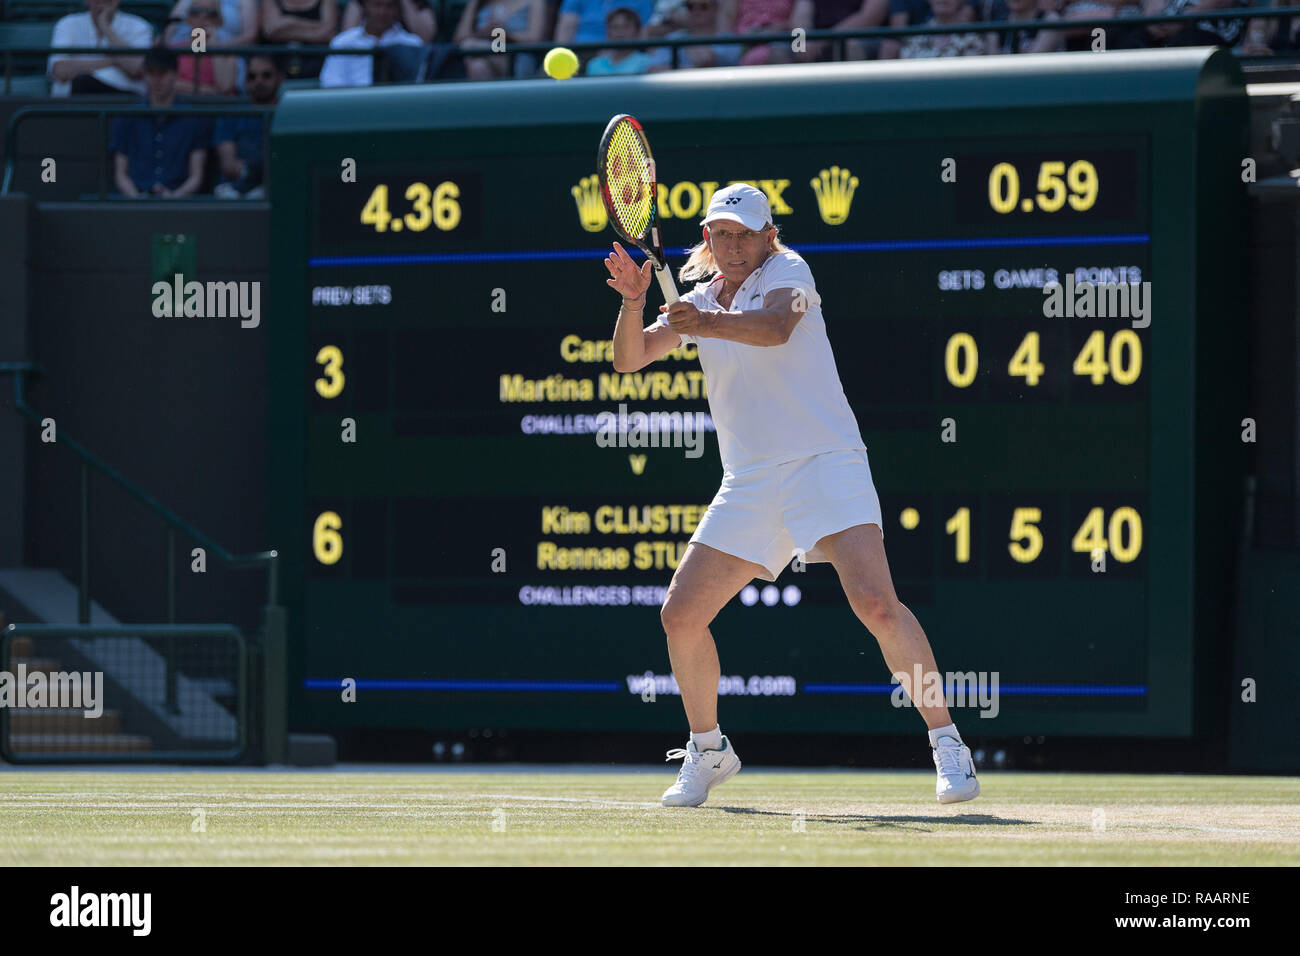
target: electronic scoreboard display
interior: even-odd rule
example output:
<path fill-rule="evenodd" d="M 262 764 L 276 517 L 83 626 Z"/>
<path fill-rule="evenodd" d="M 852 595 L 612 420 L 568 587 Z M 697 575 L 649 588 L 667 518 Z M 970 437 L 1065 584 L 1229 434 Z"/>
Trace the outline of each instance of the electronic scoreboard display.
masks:
<path fill-rule="evenodd" d="M 743 180 L 765 190 L 785 241 L 810 264 L 842 382 L 868 448 L 896 590 L 926 629 L 942 671 L 997 675 L 998 703 L 954 715 L 966 733 L 1185 736 L 1197 732 L 1199 686 L 1221 633 L 1237 462 L 1224 429 L 1239 408 L 1234 302 L 1241 278 L 1213 249 L 1240 225 L 1244 92 L 1229 56 L 1182 51 L 952 64 L 718 71 L 651 79 L 461 85 L 287 96 L 274 125 L 273 520 L 290 620 L 290 726 L 678 731 L 684 723 L 657 614 L 673 571 L 722 477 L 704 377 L 690 345 L 634 374 L 613 370 L 610 340 L 618 305 L 602 263 L 613 238 L 595 187 L 594 149 L 610 114 L 632 111 L 648 127 L 659 170 L 658 213 L 671 264 L 680 266 L 713 190 Z M 756 579 L 716 619 L 726 724 L 762 732 L 914 733 L 917 716 L 890 704 L 893 687 L 875 641 L 852 614 L 829 564 L 794 565 L 773 584 Z M 655 422 L 655 441 L 608 425 Z M 356 701 L 341 701 L 347 678 L 356 681 Z"/>

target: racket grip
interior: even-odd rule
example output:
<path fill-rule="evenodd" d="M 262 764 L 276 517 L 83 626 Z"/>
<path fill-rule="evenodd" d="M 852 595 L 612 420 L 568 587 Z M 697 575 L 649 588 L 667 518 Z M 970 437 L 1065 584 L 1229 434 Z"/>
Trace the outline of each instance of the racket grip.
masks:
<path fill-rule="evenodd" d="M 670 305 L 679 301 L 679 296 L 670 270 L 665 267 L 654 269 L 658 279 L 664 298 L 666 304 Z"/>
<path fill-rule="evenodd" d="M 666 304 L 670 305 L 680 300 L 671 272 L 667 267 L 653 269 L 658 279 Z M 647 331 L 659 327 L 669 327 L 661 312 L 653 324 L 646 327 Z"/>

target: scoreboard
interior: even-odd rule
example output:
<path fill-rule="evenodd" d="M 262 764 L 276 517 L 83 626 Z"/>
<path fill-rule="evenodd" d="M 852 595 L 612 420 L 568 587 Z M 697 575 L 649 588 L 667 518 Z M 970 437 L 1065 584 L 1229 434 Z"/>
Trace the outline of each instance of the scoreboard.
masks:
<path fill-rule="evenodd" d="M 953 714 L 967 735 L 1192 736 L 1206 725 L 1226 636 L 1242 452 L 1241 264 L 1245 92 L 1233 57 L 1203 49 L 914 63 L 691 71 L 653 77 L 467 84 L 288 94 L 274 121 L 271 502 L 289 618 L 291 728 L 679 730 L 685 725 L 657 614 L 670 578 L 722 477 L 705 382 L 692 345 L 634 374 L 613 370 L 610 339 L 618 305 L 602 262 L 613 238 L 596 190 L 594 148 L 610 115 L 630 111 L 648 128 L 659 170 L 658 212 L 671 264 L 680 266 L 712 191 L 740 180 L 765 190 L 785 241 L 810 264 L 842 380 L 869 452 L 896 590 L 927 630 L 941 671 L 997 676 L 997 703 Z M 892 706 L 890 676 L 873 639 L 851 613 L 831 566 L 794 564 L 775 584 L 754 580 L 716 618 L 725 724 L 763 733 L 909 733 L 921 726 L 909 709 Z M 656 421 L 655 441 L 610 440 L 609 422 Z"/>

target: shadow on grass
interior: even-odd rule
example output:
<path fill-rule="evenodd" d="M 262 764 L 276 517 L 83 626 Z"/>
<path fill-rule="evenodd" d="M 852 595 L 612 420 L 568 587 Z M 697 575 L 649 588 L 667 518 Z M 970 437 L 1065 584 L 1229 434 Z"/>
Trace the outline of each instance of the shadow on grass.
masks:
<path fill-rule="evenodd" d="M 966 813 L 952 816 L 921 816 L 854 814 L 810 814 L 803 817 L 804 822 L 848 825 L 859 830 L 893 829 L 908 830 L 914 832 L 931 832 L 925 827 L 910 827 L 905 824 L 930 824 L 946 826 L 1034 826 L 1035 821 L 993 816 L 986 814 Z M 798 817 L 795 811 L 768 811 L 745 807 L 715 806 L 716 810 L 729 813 L 778 817 L 794 820 Z"/>

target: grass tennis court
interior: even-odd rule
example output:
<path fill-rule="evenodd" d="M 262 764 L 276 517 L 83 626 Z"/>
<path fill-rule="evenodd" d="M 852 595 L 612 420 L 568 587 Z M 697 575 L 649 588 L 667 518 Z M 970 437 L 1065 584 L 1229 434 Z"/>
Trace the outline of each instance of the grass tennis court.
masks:
<path fill-rule="evenodd" d="M 973 803 L 942 807 L 933 802 L 934 773 L 744 770 L 697 810 L 665 810 L 656 799 L 673 778 L 672 769 L 545 769 L 534 772 L 517 767 L 492 773 L 461 768 L 417 771 L 11 771 L 0 774 L 0 865 L 427 864 L 761 864 L 1300 865 L 1300 780 L 1290 778 L 1110 775 L 989 772 L 981 775 L 983 795 Z M 197 810 L 203 810 L 204 832 L 194 832 Z"/>

